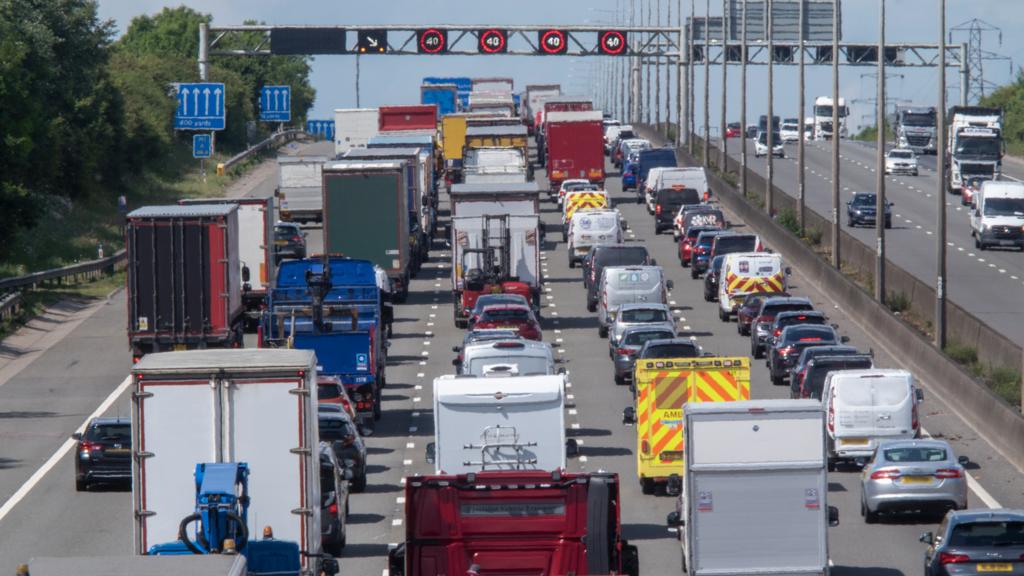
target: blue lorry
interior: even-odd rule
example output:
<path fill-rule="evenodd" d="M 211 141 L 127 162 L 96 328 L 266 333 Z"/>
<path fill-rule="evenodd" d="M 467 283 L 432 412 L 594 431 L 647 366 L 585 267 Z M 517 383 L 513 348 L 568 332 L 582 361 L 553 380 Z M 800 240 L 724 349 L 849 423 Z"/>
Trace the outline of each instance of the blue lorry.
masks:
<path fill-rule="evenodd" d="M 458 112 L 460 108 L 459 90 L 457 85 L 453 84 L 423 84 L 421 87 L 421 104 L 434 104 L 437 108 L 437 116 L 438 120 L 445 115 L 452 114 Z"/>
<path fill-rule="evenodd" d="M 422 85 L 435 85 L 452 84 L 456 86 L 458 90 L 458 97 L 461 109 L 468 109 L 469 103 L 469 95 L 472 91 L 472 79 L 468 77 L 424 77 L 422 81 Z"/>
<path fill-rule="evenodd" d="M 367 426 L 381 418 L 381 389 L 386 385 L 387 336 L 391 319 L 390 304 L 378 286 L 376 270 L 370 261 L 330 256 L 328 275 L 322 258 L 285 261 L 279 268 L 275 286 L 270 290 L 260 333 L 260 347 L 284 347 L 314 351 L 318 360 L 318 373 L 327 376 L 334 376 L 340 379 L 354 404 L 361 424 Z"/>

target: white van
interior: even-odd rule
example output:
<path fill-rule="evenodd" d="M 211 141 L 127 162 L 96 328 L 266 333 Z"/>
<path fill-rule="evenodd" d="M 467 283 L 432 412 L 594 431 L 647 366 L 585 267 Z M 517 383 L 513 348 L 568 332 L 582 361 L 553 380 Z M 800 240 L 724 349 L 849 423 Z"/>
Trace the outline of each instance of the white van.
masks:
<path fill-rule="evenodd" d="M 569 224 L 567 244 L 569 268 L 575 268 L 576 264 L 580 263 L 593 245 L 602 244 L 621 244 L 623 240 L 623 234 L 624 222 L 619 211 L 615 209 L 600 209 L 575 212 Z"/>
<path fill-rule="evenodd" d="M 609 329 L 614 321 L 619 305 L 630 303 L 668 304 L 668 291 L 673 290 L 673 282 L 665 278 L 663 269 L 658 266 L 628 266 L 624 267 L 604 267 L 599 283 L 597 311 L 599 320 L 599 334 L 602 338 L 607 337 Z"/>
<path fill-rule="evenodd" d="M 703 167 L 672 167 L 661 169 L 653 183 L 649 175 L 647 182 L 651 184 L 649 192 L 646 197 L 649 212 L 653 214 L 655 209 L 656 191 L 668 188 L 684 188 L 697 190 L 700 194 L 703 201 L 707 202 L 711 195 L 706 173 Z"/>
<path fill-rule="evenodd" d="M 461 359 L 452 360 L 459 374 L 481 377 L 490 376 L 517 376 L 552 375 L 557 373 L 551 345 L 547 343 L 521 339 L 480 342 L 468 345 L 462 350 Z"/>
<path fill-rule="evenodd" d="M 847 370 L 829 373 L 824 384 L 822 404 L 826 412 L 826 427 L 829 463 L 830 469 L 840 460 L 864 461 L 871 457 L 879 442 L 885 440 L 911 439 L 917 437 L 920 431 L 917 406 L 923 399 L 923 391 L 916 387 L 912 374 L 906 370 L 883 369 Z"/>
<path fill-rule="evenodd" d="M 1009 181 L 985 181 L 972 200 L 970 212 L 971 233 L 975 240 L 976 249 L 983 250 L 990 246 L 1017 247 L 1024 251 L 1024 183 Z"/>
<path fill-rule="evenodd" d="M 755 293 L 778 293 L 786 291 L 788 270 L 783 268 L 782 256 L 776 253 L 756 252 L 726 254 L 718 278 L 718 298 L 719 316 L 722 321 L 728 321 L 748 294 Z"/>

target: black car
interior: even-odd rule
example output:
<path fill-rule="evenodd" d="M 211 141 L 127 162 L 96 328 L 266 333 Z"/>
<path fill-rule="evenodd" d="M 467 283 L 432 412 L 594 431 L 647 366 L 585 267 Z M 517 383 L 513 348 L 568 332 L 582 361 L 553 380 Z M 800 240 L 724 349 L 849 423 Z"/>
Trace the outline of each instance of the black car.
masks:
<path fill-rule="evenodd" d="M 88 424 L 84 433 L 76 433 L 71 436 L 77 441 L 75 453 L 75 483 L 77 491 L 88 491 L 93 484 L 108 483 L 131 483 L 131 424 L 128 418 L 99 417 L 94 419 Z"/>
<path fill-rule="evenodd" d="M 725 256 L 716 256 L 712 261 L 707 273 L 704 278 L 703 293 L 705 301 L 712 302 L 716 300 L 719 286 L 719 279 Z"/>
<path fill-rule="evenodd" d="M 771 339 L 777 338 L 786 327 L 799 324 L 816 325 L 824 325 L 828 324 L 828 318 L 823 312 L 817 311 L 786 311 L 776 315 L 771 325 Z"/>
<path fill-rule="evenodd" d="M 696 358 L 702 356 L 702 350 L 695 340 L 687 338 L 678 338 L 651 340 L 644 343 L 636 357 L 636 360 L 662 358 Z"/>
<path fill-rule="evenodd" d="M 723 256 L 732 253 L 754 252 L 759 250 L 760 246 L 760 241 L 758 236 L 754 234 L 739 233 L 728 231 L 714 237 L 709 254 L 711 258 L 718 256 Z"/>
<path fill-rule="evenodd" d="M 287 258 L 298 259 L 302 259 L 306 257 L 306 235 L 297 224 L 285 222 L 279 222 L 275 225 L 274 232 L 274 249 L 275 257 L 278 262 Z"/>
<path fill-rule="evenodd" d="M 818 400 L 822 399 L 824 384 L 829 373 L 837 371 L 869 369 L 874 367 L 873 359 L 870 355 L 860 354 L 853 355 L 828 355 L 816 356 L 807 363 L 805 368 L 800 372 L 793 372 L 792 381 L 799 381 L 799 385 L 795 393 L 791 382 L 791 396 L 798 398 L 806 398 Z"/>
<path fill-rule="evenodd" d="M 836 356 L 857 355 L 862 353 L 852 346 L 817 346 L 804 349 L 798 357 L 791 371 L 790 381 L 791 385 L 791 398 L 797 398 L 800 396 L 796 395 L 800 388 L 800 381 L 804 376 L 808 363 L 815 358 L 821 356 Z M 874 353 L 869 351 L 869 355 Z"/>
<path fill-rule="evenodd" d="M 583 263 L 584 284 L 587 290 L 587 310 L 595 313 L 598 300 L 599 281 L 604 268 L 608 266 L 622 266 L 655 265 L 656 263 L 649 255 L 646 248 L 642 246 L 610 245 L 599 245 L 592 247 Z"/>
<path fill-rule="evenodd" d="M 347 543 L 347 521 L 349 510 L 349 479 L 351 471 L 345 469 L 336 457 L 332 448 L 325 442 L 320 442 L 319 447 L 321 510 L 321 537 L 323 549 L 333 556 L 339 556 Z"/>
<path fill-rule="evenodd" d="M 672 230 L 675 218 L 683 206 L 698 206 L 702 203 L 701 194 L 698 190 L 690 188 L 666 188 L 655 192 L 655 207 L 654 211 L 655 229 L 655 234 L 659 234 L 665 230 Z"/>
<path fill-rule="evenodd" d="M 832 326 L 810 325 L 793 325 L 784 329 L 776 339 L 769 351 L 767 363 L 770 371 L 771 380 L 773 385 L 783 385 L 797 359 L 804 348 L 813 346 L 834 345 L 846 340 L 845 336 L 841 339 Z"/>
<path fill-rule="evenodd" d="M 853 227 L 860 225 L 875 225 L 877 212 L 877 195 L 874 193 L 857 193 L 851 200 L 847 202 L 847 218 L 848 226 Z M 892 217 L 891 208 L 894 204 L 888 201 L 885 207 L 885 228 L 888 229 L 892 227 Z"/>
<path fill-rule="evenodd" d="M 319 432 L 320 440 L 329 443 L 333 448 L 335 455 L 345 468 L 352 471 L 351 488 L 353 492 L 363 492 L 367 484 L 367 449 L 360 436 L 358 429 L 349 416 L 340 405 L 320 405 L 318 417 Z"/>
<path fill-rule="evenodd" d="M 614 378 L 615 383 L 620 385 L 631 379 L 636 359 L 648 341 L 658 342 L 673 339 L 674 331 L 663 328 L 648 328 L 641 326 L 627 328 L 620 341 L 613 350 Z"/>
<path fill-rule="evenodd" d="M 760 308 L 753 318 L 749 332 L 751 343 L 751 355 L 755 358 L 762 358 L 766 347 L 770 344 L 771 334 L 771 325 L 775 317 L 779 313 L 787 311 L 794 311 L 813 310 L 813 305 L 809 299 L 804 297 L 797 297 L 787 296 L 785 297 L 773 297 L 763 300 Z"/>

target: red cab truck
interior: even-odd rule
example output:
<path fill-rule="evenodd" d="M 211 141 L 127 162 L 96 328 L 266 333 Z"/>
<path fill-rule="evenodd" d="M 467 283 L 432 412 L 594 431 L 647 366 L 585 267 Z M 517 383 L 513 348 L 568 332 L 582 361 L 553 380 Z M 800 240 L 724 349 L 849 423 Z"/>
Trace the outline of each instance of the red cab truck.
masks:
<path fill-rule="evenodd" d="M 424 105 L 386 106 L 379 107 L 379 132 L 407 131 L 416 130 L 436 130 L 437 122 L 437 104 L 426 104 Z"/>
<path fill-rule="evenodd" d="M 557 192 L 565 179 L 586 179 L 593 183 L 603 186 L 605 178 L 604 165 L 602 114 L 599 110 L 581 112 L 553 112 L 547 115 L 545 125 L 547 148 L 547 169 L 551 190 Z"/>
<path fill-rule="evenodd" d="M 617 475 L 604 473 L 576 474 L 557 471 L 506 471 L 430 476 L 410 476 L 405 482 L 405 541 L 389 553 L 389 576 L 409 576 L 483 574 L 526 574 L 548 576 L 572 574 L 607 575 L 639 575 L 638 549 L 621 538 L 619 482 Z"/>
<path fill-rule="evenodd" d="M 233 204 L 154 206 L 140 208 L 128 214 L 126 229 L 127 260 L 128 335 L 134 361 L 151 352 L 207 348 L 242 347 L 244 311 L 239 250 L 238 206 Z"/>

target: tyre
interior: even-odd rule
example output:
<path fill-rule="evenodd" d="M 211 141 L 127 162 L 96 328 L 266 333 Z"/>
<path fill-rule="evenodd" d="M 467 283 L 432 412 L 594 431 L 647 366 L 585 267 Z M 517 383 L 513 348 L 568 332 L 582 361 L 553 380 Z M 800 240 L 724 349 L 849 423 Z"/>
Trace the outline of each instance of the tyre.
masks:
<path fill-rule="evenodd" d="M 87 481 L 88 480 L 76 478 L 75 482 L 76 492 L 82 492 L 89 491 L 89 485 Z"/>
<path fill-rule="evenodd" d="M 879 519 L 879 515 L 877 512 L 873 512 L 867 508 L 866 503 L 862 502 L 861 506 L 862 510 L 862 515 L 864 518 L 866 524 L 876 524 Z"/>
<path fill-rule="evenodd" d="M 382 416 L 381 404 L 379 394 L 377 399 L 375 399 L 373 410 L 373 421 L 379 421 Z"/>
<path fill-rule="evenodd" d="M 587 310 L 590 312 L 596 312 L 596 303 L 592 303 L 588 302 L 587 305 Z"/>
<path fill-rule="evenodd" d="M 360 493 L 364 492 L 367 484 L 367 478 L 365 470 L 361 475 L 354 477 L 350 482 L 350 488 L 352 492 Z"/>
<path fill-rule="evenodd" d="M 884 228 L 886 229 L 890 229 L 892 228 L 892 224 L 891 221 L 886 221 Z"/>
<path fill-rule="evenodd" d="M 641 490 L 643 494 L 648 495 L 653 495 L 655 492 L 655 488 L 656 486 L 654 480 L 649 478 L 641 478 L 640 480 Z"/>
<path fill-rule="evenodd" d="M 752 345 L 752 355 L 755 359 L 759 359 L 764 357 L 764 352 L 756 345 Z"/>
<path fill-rule="evenodd" d="M 608 327 L 606 326 L 600 326 L 599 325 L 598 330 L 599 337 L 603 338 L 607 338 L 608 336 Z"/>
<path fill-rule="evenodd" d="M 614 380 L 615 384 L 621 386 L 621 385 L 625 385 L 626 383 L 624 376 L 614 375 Z"/>
<path fill-rule="evenodd" d="M 731 320 L 730 319 L 731 314 L 730 314 L 726 312 L 719 306 L 718 311 L 719 319 L 723 322 L 727 323 Z"/>
<path fill-rule="evenodd" d="M 696 269 L 696 268 L 691 266 L 690 272 L 691 278 L 692 279 L 697 279 L 699 278 L 699 274 Z"/>
<path fill-rule="evenodd" d="M 774 386 L 783 386 L 785 383 L 783 376 L 778 376 L 773 373 L 771 375 L 771 381 Z"/>
<path fill-rule="evenodd" d="M 574 259 L 570 257 L 568 260 L 568 264 L 570 269 L 574 269 L 576 267 L 576 263 Z"/>
<path fill-rule="evenodd" d="M 847 220 L 847 226 L 851 228 L 855 227 L 856 225 L 855 221 L 852 218 L 848 217 Z"/>

